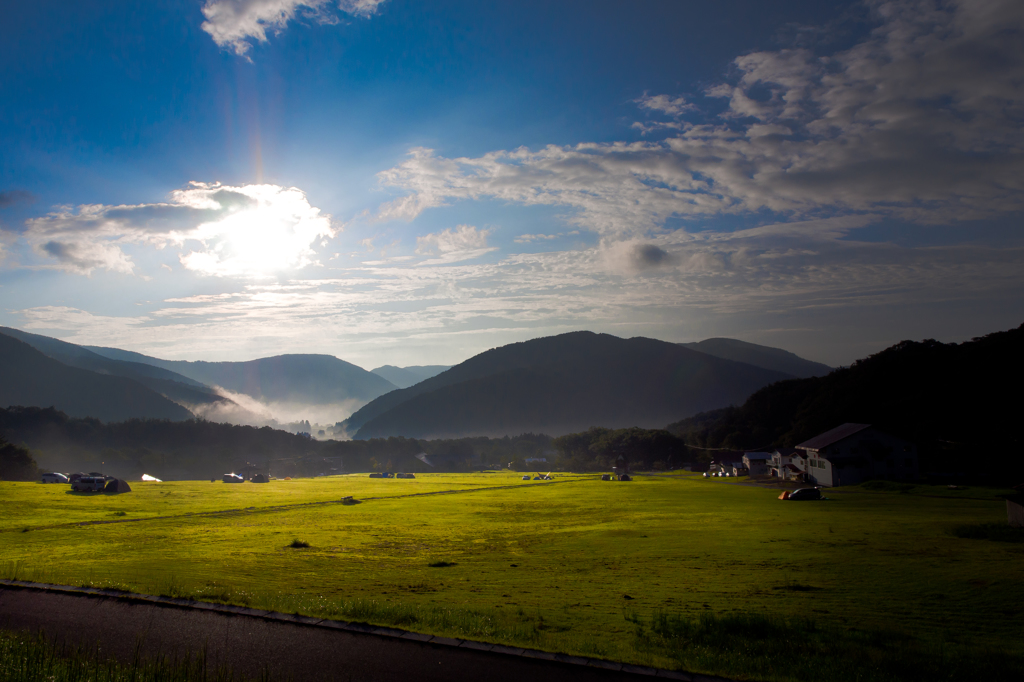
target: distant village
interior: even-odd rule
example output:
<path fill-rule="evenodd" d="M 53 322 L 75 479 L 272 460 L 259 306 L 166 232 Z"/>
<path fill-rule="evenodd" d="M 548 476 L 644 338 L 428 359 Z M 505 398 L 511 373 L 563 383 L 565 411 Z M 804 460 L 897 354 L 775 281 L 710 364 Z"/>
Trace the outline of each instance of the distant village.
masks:
<path fill-rule="evenodd" d="M 871 479 L 915 481 L 919 474 L 918 451 L 916 445 L 883 432 L 869 424 L 847 423 L 816 436 L 793 447 L 782 447 L 756 451 L 719 451 L 709 468 L 708 476 L 768 476 L 779 480 L 813 484 L 822 487 L 833 487 L 858 484 Z"/>

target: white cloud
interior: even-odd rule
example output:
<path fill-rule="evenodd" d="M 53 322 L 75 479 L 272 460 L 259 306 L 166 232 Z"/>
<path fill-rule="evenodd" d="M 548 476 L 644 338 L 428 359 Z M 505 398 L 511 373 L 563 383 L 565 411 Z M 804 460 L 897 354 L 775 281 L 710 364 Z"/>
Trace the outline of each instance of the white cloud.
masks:
<path fill-rule="evenodd" d="M 662 113 L 671 116 L 679 116 L 685 112 L 694 111 L 698 108 L 681 97 L 672 98 L 663 94 L 650 96 L 645 92 L 643 96 L 634 101 L 640 108 Z"/>
<path fill-rule="evenodd" d="M 626 142 L 494 151 L 475 158 L 443 158 L 428 149 L 414 148 L 406 161 L 378 175 L 382 183 L 408 192 L 379 208 L 380 219 L 410 219 L 427 209 L 462 199 L 486 199 L 530 205 L 573 207 L 573 223 L 608 237 L 631 239 L 656 232 L 672 216 L 687 218 L 768 211 L 794 219 L 871 212 L 923 223 L 987 218 L 1024 209 L 1024 89 L 1024 19 L 1017 0 L 938 2 L 908 0 L 871 3 L 880 25 L 863 40 L 849 49 L 822 58 L 802 49 L 752 53 L 736 59 L 737 79 L 709 89 L 708 95 L 727 99 L 727 109 L 717 122 L 682 127 L 681 131 L 659 142 Z M 680 98 L 645 95 L 639 103 L 648 110 L 679 116 L 691 105 Z M 676 123 L 639 125 L 647 132 Z"/>
<path fill-rule="evenodd" d="M 555 234 L 523 234 L 514 239 L 514 243 L 526 244 L 538 241 L 548 241 L 557 239 L 561 235 Z"/>
<path fill-rule="evenodd" d="M 417 238 L 417 244 L 416 253 L 423 255 L 434 255 L 438 257 L 420 263 L 429 265 L 449 263 L 473 259 L 497 249 L 487 246 L 487 236 L 490 230 L 478 230 L 475 226 L 467 225 L 459 225 L 454 229 L 448 228 L 441 232 L 425 235 Z"/>
<path fill-rule="evenodd" d="M 322 23 L 338 23 L 338 18 L 332 11 L 335 7 L 342 12 L 352 15 L 366 17 L 373 15 L 385 0 L 262 0 L 208 0 L 201 10 L 206 19 L 200 27 L 210 35 L 218 46 L 231 49 L 237 54 L 244 57 L 251 48 L 253 42 L 267 42 L 267 32 L 277 33 L 283 30 L 289 22 L 298 17 Z"/>
<path fill-rule="evenodd" d="M 174 191 L 165 203 L 109 206 L 105 205 L 84 205 L 76 208 L 63 207 L 45 216 L 29 220 L 23 237 L 40 253 L 56 260 L 59 267 L 69 272 L 89 274 L 95 269 L 132 273 L 136 266 L 123 249 L 126 245 L 141 244 L 158 247 L 194 245 L 178 258 L 185 268 L 209 275 L 251 277 L 309 265 L 314 254 L 311 247 L 317 240 L 337 234 L 330 217 L 311 205 L 301 190 L 273 185 L 224 186 L 217 183 L 192 182 L 187 189 Z"/>

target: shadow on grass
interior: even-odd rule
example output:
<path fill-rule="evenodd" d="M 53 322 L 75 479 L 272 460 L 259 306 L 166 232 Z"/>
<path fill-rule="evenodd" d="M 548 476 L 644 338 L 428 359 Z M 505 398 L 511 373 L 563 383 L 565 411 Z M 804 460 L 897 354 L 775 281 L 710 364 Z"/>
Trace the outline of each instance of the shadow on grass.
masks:
<path fill-rule="evenodd" d="M 967 539 L 977 539 L 1016 543 L 1024 543 L 1024 527 L 1014 527 L 1004 523 L 989 523 L 985 524 L 965 525 L 953 529 L 952 534 L 957 537 Z"/>
<path fill-rule="evenodd" d="M 978 680 L 1005 681 L 1024 679 L 1024 658 L 999 651 L 984 651 L 965 642 L 945 642 L 935 645 L 924 644 L 906 633 L 856 630 L 821 625 L 810 619 L 787 619 L 768 615 L 740 614 L 719 616 L 708 612 L 696 618 L 656 612 L 649 620 L 626 614 L 634 626 L 634 648 L 639 652 L 671 658 L 683 669 L 713 673 L 729 677 L 770 681 L 794 680 L 822 682 L 971 681 Z"/>

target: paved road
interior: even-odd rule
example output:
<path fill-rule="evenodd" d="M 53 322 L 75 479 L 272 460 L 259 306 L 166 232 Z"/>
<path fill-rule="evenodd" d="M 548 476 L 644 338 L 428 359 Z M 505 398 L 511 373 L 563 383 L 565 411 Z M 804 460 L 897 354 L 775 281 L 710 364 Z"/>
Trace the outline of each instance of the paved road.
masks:
<path fill-rule="evenodd" d="M 139 641 L 144 655 L 182 655 L 207 647 L 208 662 L 213 666 L 228 664 L 237 672 L 256 678 L 266 669 L 273 679 L 311 680 L 398 681 L 486 680 L 490 682 L 515 682 L 647 680 L 651 677 L 477 650 L 260 619 L 254 617 L 153 605 L 118 599 L 36 591 L 0 586 L 0 628 L 43 632 L 49 638 L 92 647 L 99 645 L 101 651 L 123 660 L 130 660 Z"/>

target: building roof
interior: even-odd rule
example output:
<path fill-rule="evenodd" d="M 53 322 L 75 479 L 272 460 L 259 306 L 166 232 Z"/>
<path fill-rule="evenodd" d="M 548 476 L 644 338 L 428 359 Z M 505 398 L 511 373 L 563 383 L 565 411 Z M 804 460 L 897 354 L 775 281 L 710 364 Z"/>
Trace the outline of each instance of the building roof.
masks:
<path fill-rule="evenodd" d="M 821 450 L 831 445 L 870 427 L 870 424 L 846 423 L 838 427 L 834 428 L 796 446 L 802 449 L 817 450 Z"/>
<path fill-rule="evenodd" d="M 803 454 L 798 451 L 798 448 L 788 447 L 775 448 L 775 452 L 782 456 L 793 456 L 797 454 Z"/>

